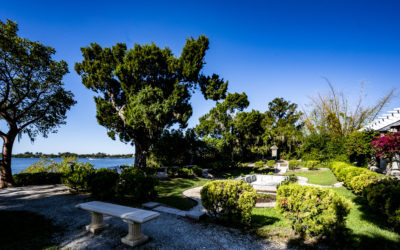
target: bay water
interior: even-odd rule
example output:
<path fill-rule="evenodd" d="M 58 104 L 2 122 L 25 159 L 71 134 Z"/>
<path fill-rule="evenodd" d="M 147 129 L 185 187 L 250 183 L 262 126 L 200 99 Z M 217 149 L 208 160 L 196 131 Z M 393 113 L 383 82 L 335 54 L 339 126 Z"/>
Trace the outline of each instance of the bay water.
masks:
<path fill-rule="evenodd" d="M 88 162 L 93 165 L 95 169 L 102 168 L 106 168 L 115 167 L 123 165 L 130 165 L 134 164 L 134 158 L 77 158 L 78 162 Z M 27 168 L 38 161 L 42 159 L 38 158 L 12 158 L 12 174 L 16 174 L 23 170 Z M 56 162 L 61 162 L 63 158 L 50 158 Z"/>

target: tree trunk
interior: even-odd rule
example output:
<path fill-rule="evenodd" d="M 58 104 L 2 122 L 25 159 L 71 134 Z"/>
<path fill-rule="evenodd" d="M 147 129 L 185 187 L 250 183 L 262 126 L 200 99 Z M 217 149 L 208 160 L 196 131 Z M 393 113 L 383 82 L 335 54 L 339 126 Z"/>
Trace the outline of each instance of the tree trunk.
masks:
<path fill-rule="evenodd" d="M 146 167 L 146 159 L 148 152 L 148 148 L 143 146 L 141 143 L 139 143 L 135 142 L 135 159 L 134 166 L 141 169 L 145 169 Z"/>
<path fill-rule="evenodd" d="M 15 184 L 12 175 L 11 165 L 12 157 L 12 152 L 13 144 L 16 136 L 8 135 L 5 137 L 3 137 L 3 141 L 2 158 L 0 161 L 0 188 L 12 187 Z"/>

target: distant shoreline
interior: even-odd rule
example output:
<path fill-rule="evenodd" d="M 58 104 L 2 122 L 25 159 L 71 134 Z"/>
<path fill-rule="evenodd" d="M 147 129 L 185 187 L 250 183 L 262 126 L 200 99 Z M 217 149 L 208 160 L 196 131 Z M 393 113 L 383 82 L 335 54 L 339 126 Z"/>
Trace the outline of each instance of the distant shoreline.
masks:
<path fill-rule="evenodd" d="M 35 153 L 25 152 L 27 153 L 17 154 L 13 154 L 12 157 L 15 158 L 59 158 L 68 157 L 89 158 L 102 159 L 107 158 L 135 158 L 133 154 L 114 154 L 114 155 L 102 153 L 84 154 L 67 153 L 51 154 Z M 0 153 L 0 157 L 2 156 Z"/>

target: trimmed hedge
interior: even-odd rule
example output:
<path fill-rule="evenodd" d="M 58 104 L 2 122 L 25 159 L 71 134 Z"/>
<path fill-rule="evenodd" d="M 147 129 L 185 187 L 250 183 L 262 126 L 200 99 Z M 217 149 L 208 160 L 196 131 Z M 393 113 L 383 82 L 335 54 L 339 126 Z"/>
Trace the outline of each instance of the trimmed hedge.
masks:
<path fill-rule="evenodd" d="M 37 173 L 22 173 L 13 175 L 14 180 L 16 185 L 18 186 L 37 185 L 43 185 L 60 184 L 61 182 L 62 174 L 60 173 L 43 172 L 39 172 Z"/>
<path fill-rule="evenodd" d="M 352 165 L 342 162 L 332 162 L 330 165 L 331 170 L 339 181 L 343 181 L 344 185 L 355 193 L 360 195 L 363 191 L 363 189 L 372 183 L 378 180 L 378 175 L 377 173 L 364 168 L 352 166 Z"/>
<path fill-rule="evenodd" d="M 365 168 L 355 167 L 343 162 L 331 162 L 331 168 L 338 180 L 343 181 L 347 188 L 351 190 L 356 194 L 363 195 L 366 199 L 370 207 L 376 210 L 383 215 L 384 215 L 388 223 L 393 226 L 396 231 L 400 231 L 400 180 L 393 178 L 380 178 L 378 174 Z"/>
<path fill-rule="evenodd" d="M 386 217 L 388 223 L 392 225 L 398 233 L 400 230 L 400 180 L 392 178 L 394 179 L 383 179 L 371 184 L 365 188 L 363 192 L 363 196 L 367 199 L 368 203 L 373 209 L 377 210 Z"/>
<path fill-rule="evenodd" d="M 351 209 L 351 204 L 349 201 L 332 190 L 309 186 L 301 186 L 297 184 L 291 184 L 287 185 L 281 185 L 277 191 L 277 200 L 275 208 L 291 221 L 293 229 L 300 234 L 301 237 L 320 237 L 325 235 L 330 236 L 336 236 L 336 234 L 342 232 L 345 227 L 345 220 Z"/>
<path fill-rule="evenodd" d="M 207 183 L 201 190 L 201 199 L 203 206 L 207 209 L 209 214 L 224 220 L 230 221 L 232 220 L 239 221 L 243 224 L 250 224 L 251 220 L 251 212 L 256 202 L 257 194 L 253 187 L 249 184 L 242 181 L 232 180 L 218 180 Z"/>
<path fill-rule="evenodd" d="M 116 189 L 117 182 L 119 178 L 119 175 L 117 171 L 105 168 L 101 168 L 96 170 L 89 183 L 89 188 L 93 197 L 97 199 L 103 200 L 107 200 L 112 199 L 115 197 Z"/>
<path fill-rule="evenodd" d="M 116 190 L 118 196 L 122 198 L 127 198 L 135 202 L 142 202 L 147 201 L 156 197 L 157 193 L 155 187 L 158 183 L 158 179 L 155 178 L 154 175 L 148 174 L 142 170 L 134 167 L 130 167 L 125 169 L 121 172 L 120 176 Z"/>

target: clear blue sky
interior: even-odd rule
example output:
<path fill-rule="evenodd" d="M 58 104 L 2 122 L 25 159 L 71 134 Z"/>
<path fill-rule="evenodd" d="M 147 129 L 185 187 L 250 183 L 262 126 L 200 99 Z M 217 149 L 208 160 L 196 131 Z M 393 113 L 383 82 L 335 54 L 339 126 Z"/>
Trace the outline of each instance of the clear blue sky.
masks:
<path fill-rule="evenodd" d="M 322 77 L 326 77 L 340 90 L 357 98 L 360 82 L 365 81 L 366 102 L 371 104 L 391 89 L 400 85 L 400 6 L 398 1 L 282 1 L 215 1 L 35 1 L 2 1 L 0 11 L 0 20 L 11 19 L 19 24 L 20 36 L 39 41 L 56 49 L 56 58 L 67 60 L 71 73 L 64 78 L 66 88 L 74 92 L 78 103 L 68 114 L 67 125 L 61 127 L 58 132 L 45 139 L 39 138 L 32 145 L 26 136 L 14 146 L 14 153 L 29 151 L 51 153 L 70 151 L 80 153 L 100 152 L 113 153 L 133 153 L 133 148 L 120 142 L 109 139 L 104 128 L 97 124 L 92 93 L 81 84 L 80 79 L 73 69 L 75 62 L 82 60 L 80 48 L 96 42 L 103 46 L 110 46 L 118 42 L 125 42 L 130 48 L 135 43 L 147 43 L 154 42 L 161 47 L 168 46 L 179 55 L 187 37 L 205 34 L 210 38 L 210 48 L 206 57 L 205 73 L 217 73 L 230 82 L 228 92 L 246 92 L 251 103 L 249 109 L 266 110 L 267 103 L 276 97 L 283 97 L 302 106 L 310 102 L 308 97 L 329 89 Z M 206 113 L 215 103 L 205 100 L 198 94 L 192 97 L 193 115 L 188 125 L 193 128 L 200 116 Z M 400 107 L 399 96 L 386 109 Z"/>

